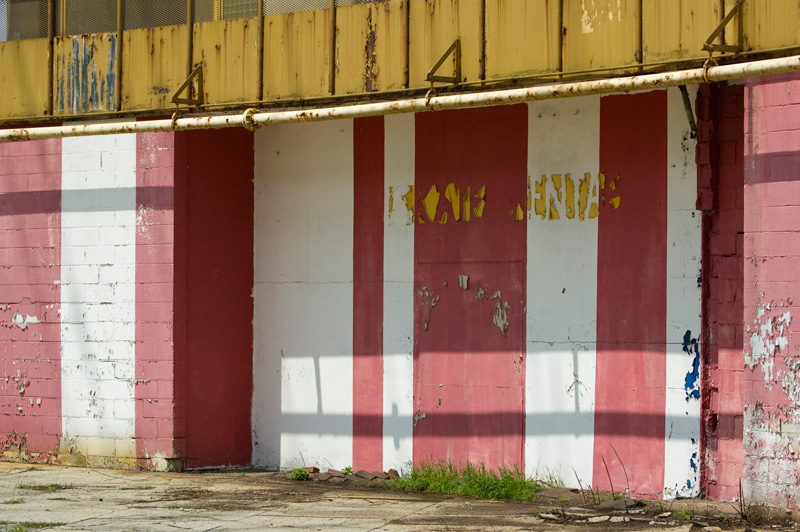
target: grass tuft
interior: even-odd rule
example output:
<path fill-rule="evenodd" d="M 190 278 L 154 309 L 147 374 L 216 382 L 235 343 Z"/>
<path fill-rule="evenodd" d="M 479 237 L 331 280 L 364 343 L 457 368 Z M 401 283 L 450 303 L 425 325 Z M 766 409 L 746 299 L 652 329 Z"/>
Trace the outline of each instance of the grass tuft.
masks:
<path fill-rule="evenodd" d="M 7 505 L 17 504 L 21 504 L 25 501 L 21 498 L 13 498 L 3 502 L 3 504 L 9 504 Z"/>
<path fill-rule="evenodd" d="M 63 523 L 30 522 L 18 523 L 15 527 L 7 530 L 7 532 L 28 532 L 39 529 L 43 528 L 58 527 L 63 525 Z"/>
<path fill-rule="evenodd" d="M 304 481 L 309 479 L 309 471 L 305 468 L 294 468 L 288 476 L 293 480 Z"/>
<path fill-rule="evenodd" d="M 503 467 L 496 471 L 486 468 L 484 464 L 476 465 L 469 463 L 460 468 L 449 462 L 436 462 L 434 463 L 424 463 L 413 467 L 398 479 L 386 483 L 391 487 L 408 491 L 423 491 L 461 495 L 481 499 L 530 501 L 544 488 L 540 483 L 528 478 L 516 467 Z"/>

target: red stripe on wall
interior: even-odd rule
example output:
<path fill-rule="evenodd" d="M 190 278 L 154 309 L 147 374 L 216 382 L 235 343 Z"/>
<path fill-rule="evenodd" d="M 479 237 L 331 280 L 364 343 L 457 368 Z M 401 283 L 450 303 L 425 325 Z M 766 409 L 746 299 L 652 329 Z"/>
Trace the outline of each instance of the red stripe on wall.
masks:
<path fill-rule="evenodd" d="M 184 395 L 180 338 L 175 329 L 176 286 L 181 285 L 182 273 L 176 270 L 176 227 L 175 169 L 177 159 L 174 133 L 143 133 L 137 135 L 136 202 L 137 206 L 136 257 L 136 323 L 135 327 L 136 387 L 135 391 L 137 452 L 140 467 L 151 468 L 156 465 L 150 459 L 156 456 L 171 458 L 184 456 L 184 419 L 175 415 Z"/>
<path fill-rule="evenodd" d="M 601 102 L 600 149 L 600 169 L 610 182 L 619 176 L 614 195 L 620 195 L 619 209 L 601 200 L 598 237 L 597 340 L 597 360 L 595 406 L 595 435 L 593 485 L 610 490 L 609 475 L 617 491 L 630 487 L 635 494 L 659 495 L 663 490 L 664 456 L 666 360 L 667 156 L 667 91 L 654 91 L 641 94 L 603 97 Z M 597 191 L 610 199 L 611 190 Z"/>
<path fill-rule="evenodd" d="M 527 192 L 527 105 L 497 107 L 419 114 L 416 118 L 416 181 L 414 353 L 414 462 L 441 461 L 483 463 L 488 467 L 516 464 L 523 467 L 524 399 L 526 216 L 517 221 L 517 204 L 524 210 Z"/>
<path fill-rule="evenodd" d="M 384 117 L 358 118 L 354 122 L 354 195 L 353 302 L 354 313 L 353 328 L 353 459 L 355 469 L 382 470 L 383 405 L 383 278 L 384 220 L 383 216 L 384 170 Z"/>
<path fill-rule="evenodd" d="M 186 322 L 186 467 L 197 467 L 250 464 L 252 452 L 253 337 L 254 225 L 254 136 L 249 130 L 232 130 L 183 132 L 177 135 L 176 144 L 186 150 L 186 164 L 176 169 L 176 180 L 184 184 L 177 190 L 185 195 L 185 291 L 183 303 L 176 302 L 176 312 L 185 312 L 184 317 L 176 316 L 176 323 Z"/>
<path fill-rule="evenodd" d="M 56 457 L 62 429 L 61 408 L 60 316 L 61 296 L 61 139 L 0 143 L 0 265 L 0 326 L 3 332 L 0 337 L 0 417 L 3 421 L 0 431 L 0 448 L 17 454 L 17 458 L 32 461 L 48 461 Z"/>

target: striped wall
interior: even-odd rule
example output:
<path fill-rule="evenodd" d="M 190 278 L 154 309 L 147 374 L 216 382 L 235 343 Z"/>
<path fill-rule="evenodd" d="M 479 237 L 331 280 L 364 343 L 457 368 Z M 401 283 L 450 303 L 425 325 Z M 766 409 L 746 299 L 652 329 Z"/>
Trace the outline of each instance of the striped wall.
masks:
<path fill-rule="evenodd" d="M 0 340 L 6 373 L 23 383 L 24 393 L 4 384 L 0 411 L 28 441 L 12 440 L 45 461 L 162 468 L 252 464 L 272 468 L 306 465 L 376 470 L 435 460 L 521 466 L 531 476 L 559 478 L 566 484 L 620 489 L 655 498 L 698 494 L 700 430 L 699 368 L 701 223 L 697 210 L 694 148 L 679 91 L 668 91 L 263 128 L 257 132 L 207 132 L 125 135 L 0 146 L 2 254 L 15 269 L 5 273 L 0 312 L 15 341 Z M 28 359 L 42 345 L 35 364 Z"/>
<path fill-rule="evenodd" d="M 680 93 L 673 89 L 624 96 L 592 97 L 502 107 L 267 128 L 256 134 L 254 463 L 270 467 L 308 465 L 378 469 L 440 459 L 523 466 L 529 474 L 610 489 L 609 481 L 640 496 L 671 497 L 698 494 L 699 442 L 700 217 L 694 206 L 696 179 L 693 144 Z"/>

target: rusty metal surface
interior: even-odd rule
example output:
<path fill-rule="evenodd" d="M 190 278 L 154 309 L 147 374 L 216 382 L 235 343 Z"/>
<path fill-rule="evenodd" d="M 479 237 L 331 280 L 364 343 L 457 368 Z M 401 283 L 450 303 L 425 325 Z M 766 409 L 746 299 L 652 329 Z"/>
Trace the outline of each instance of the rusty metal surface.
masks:
<path fill-rule="evenodd" d="M 503 77 L 527 75 L 557 70 L 561 43 L 561 33 L 559 29 L 559 0 L 548 0 L 533 2 L 522 0 L 486 0 L 486 79 Z"/>
<path fill-rule="evenodd" d="M 122 64 L 122 110 L 131 110 L 168 108 L 171 95 L 186 77 L 185 66 L 188 53 L 188 29 L 186 25 L 124 31 L 123 36 L 124 42 Z"/>
<path fill-rule="evenodd" d="M 49 48 L 47 39 L 36 39 L 32 40 L 0 42 L 0 111 L 0 119 L 5 118 L 33 116 L 39 116 L 46 113 L 48 105 L 48 97 L 47 76 L 43 75 L 42 68 L 47 66 Z"/>
<path fill-rule="evenodd" d="M 644 62 L 707 57 L 708 53 L 702 50 L 703 43 L 718 24 L 719 14 L 718 0 L 651 0 L 646 3 L 643 15 Z"/>
<path fill-rule="evenodd" d="M 115 110 L 115 89 L 116 79 L 115 70 L 117 37 L 115 33 L 93 34 L 59 38 L 54 39 L 54 115 L 63 115 Z"/>
<path fill-rule="evenodd" d="M 335 86 L 337 94 L 348 94 L 399 89 L 404 85 L 405 48 L 403 40 L 406 21 L 407 0 L 387 0 L 389 1 L 340 7 L 337 12 L 336 82 Z"/>
<path fill-rule="evenodd" d="M 564 54 L 564 70 L 577 70 L 604 67 L 629 65 L 636 63 L 636 0 L 593 1 L 577 0 L 564 0 L 564 23 L 566 27 L 566 38 Z"/>
<path fill-rule="evenodd" d="M 409 87 L 422 87 L 429 85 L 425 80 L 427 73 L 457 37 L 462 40 L 462 75 L 464 80 L 473 82 L 479 80 L 480 66 L 481 31 L 480 22 L 480 2 L 473 0 L 410 0 Z M 446 63 L 439 72 L 443 75 L 451 75 L 454 69 Z"/>
<path fill-rule="evenodd" d="M 205 102 L 220 103 L 257 100 L 259 96 L 259 58 L 262 36 L 260 30 L 259 17 L 251 17 L 194 24 L 193 49 L 193 62 L 195 66 L 202 64 L 204 68 Z"/>
<path fill-rule="evenodd" d="M 250 130 L 277 124 L 321 121 L 371 116 L 512 104 L 538 100 L 566 98 L 598 94 L 609 94 L 730 80 L 800 70 L 800 55 L 783 58 L 663 73 L 494 91 L 437 96 L 385 102 L 285 111 L 265 112 L 249 109 L 242 114 L 221 115 L 141 121 L 117 122 L 0 130 L 0 141 L 12 141 L 48 138 L 130 133 L 244 127 Z"/>
<path fill-rule="evenodd" d="M 800 0 L 750 0 L 743 3 L 745 40 L 744 49 L 762 50 L 796 45 L 800 44 L 800 32 L 797 25 L 800 20 Z M 725 0 L 725 10 L 726 14 L 733 6 L 736 0 Z M 736 33 L 732 31 L 726 33 L 726 41 L 732 43 Z"/>
<path fill-rule="evenodd" d="M 328 51 L 328 43 L 330 39 L 331 9 L 321 9 L 265 16 L 264 23 L 264 68 L 263 91 L 265 100 L 322 96 L 328 94 L 328 77 L 330 57 Z"/>

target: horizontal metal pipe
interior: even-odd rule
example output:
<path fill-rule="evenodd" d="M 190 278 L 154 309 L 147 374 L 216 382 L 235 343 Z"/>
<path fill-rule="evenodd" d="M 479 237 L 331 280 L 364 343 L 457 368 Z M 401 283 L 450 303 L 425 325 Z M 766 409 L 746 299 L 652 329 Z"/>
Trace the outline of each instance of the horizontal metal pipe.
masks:
<path fill-rule="evenodd" d="M 491 91 L 435 96 L 392 101 L 287 111 L 257 112 L 252 109 L 239 114 L 142 121 L 130 121 L 99 124 L 76 124 L 57 126 L 0 130 L 0 141 L 9 141 L 93 135 L 243 127 L 251 129 L 258 127 L 286 123 L 308 122 L 393 114 L 521 103 L 531 101 L 591 95 L 619 93 L 709 82 L 716 82 L 800 70 L 800 56 L 781 58 L 743 63 L 627 77 Z"/>

